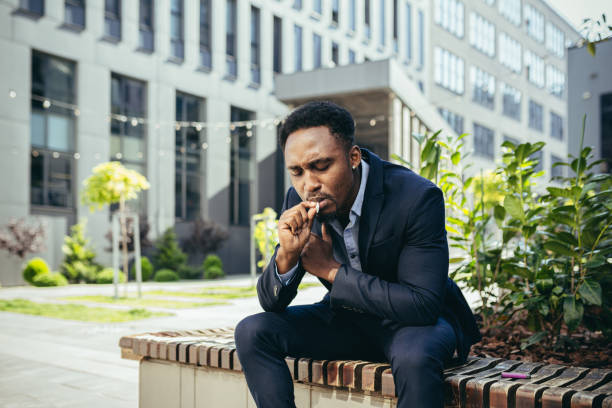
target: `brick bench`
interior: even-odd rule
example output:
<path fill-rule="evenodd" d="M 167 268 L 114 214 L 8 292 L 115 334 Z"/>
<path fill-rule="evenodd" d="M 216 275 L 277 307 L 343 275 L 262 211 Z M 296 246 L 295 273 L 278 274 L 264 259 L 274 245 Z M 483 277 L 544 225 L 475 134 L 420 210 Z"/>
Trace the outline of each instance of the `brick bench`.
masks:
<path fill-rule="evenodd" d="M 122 337 L 119 343 L 123 358 L 139 360 L 139 404 L 141 408 L 256 407 L 249 394 L 234 346 L 233 329 L 210 329 L 205 330 L 148 333 Z M 471 357 L 466 364 L 445 370 L 445 407 L 540 407 L 544 408 L 583 407 L 612 408 L 612 370 L 596 369 L 488 358 Z M 323 361 L 304 358 L 297 359 L 287 357 L 286 361 L 295 383 L 296 406 L 301 407 L 355 407 L 360 406 L 395 407 L 397 402 L 390 365 L 363 361 Z M 529 379 L 501 379 L 503 370 L 531 374 Z"/>

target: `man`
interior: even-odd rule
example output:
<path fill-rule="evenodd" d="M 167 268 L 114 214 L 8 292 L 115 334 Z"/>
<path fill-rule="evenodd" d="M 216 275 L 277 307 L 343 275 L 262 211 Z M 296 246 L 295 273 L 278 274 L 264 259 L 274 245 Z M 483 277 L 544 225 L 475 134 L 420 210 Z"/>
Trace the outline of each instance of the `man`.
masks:
<path fill-rule="evenodd" d="M 479 340 L 479 333 L 473 316 L 457 286 L 448 277 L 448 247 L 446 239 L 443 194 L 435 185 L 406 168 L 382 160 L 367 150 L 358 148 L 354 142 L 354 120 L 346 110 L 330 102 L 311 102 L 296 109 L 285 120 L 279 138 L 293 187 L 287 192 L 278 225 L 279 245 L 257 285 L 259 300 L 265 312 L 244 318 L 236 327 L 235 336 L 238 355 L 251 393 L 258 407 L 294 407 L 293 383 L 283 357 L 289 356 L 319 359 L 353 359 L 390 362 L 398 397 L 398 407 L 443 407 L 443 368 L 451 362 L 456 351 L 458 361 L 465 361 L 471 344 Z M 305 272 L 315 275 L 329 291 L 321 302 L 311 305 L 288 307 Z"/>

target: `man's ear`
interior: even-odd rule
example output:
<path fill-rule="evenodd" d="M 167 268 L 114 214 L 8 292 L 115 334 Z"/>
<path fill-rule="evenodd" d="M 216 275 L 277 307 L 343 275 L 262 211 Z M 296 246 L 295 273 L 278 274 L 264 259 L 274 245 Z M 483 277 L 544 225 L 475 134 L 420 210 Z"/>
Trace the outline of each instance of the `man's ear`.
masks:
<path fill-rule="evenodd" d="M 356 145 L 353 145 L 349 151 L 349 161 L 352 168 L 357 168 L 359 165 L 361 161 L 361 152 L 360 148 Z"/>

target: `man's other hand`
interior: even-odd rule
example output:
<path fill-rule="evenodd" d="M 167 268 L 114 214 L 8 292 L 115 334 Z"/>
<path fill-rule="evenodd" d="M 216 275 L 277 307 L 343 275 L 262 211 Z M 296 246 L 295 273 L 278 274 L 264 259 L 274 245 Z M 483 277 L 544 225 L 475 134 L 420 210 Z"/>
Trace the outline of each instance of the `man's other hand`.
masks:
<path fill-rule="evenodd" d="M 284 274 L 297 264 L 300 255 L 310 238 L 313 221 L 316 214 L 316 202 L 305 201 L 283 212 L 278 222 L 278 232 L 280 248 L 277 252 L 276 261 L 277 269 L 280 274 Z"/>
<path fill-rule="evenodd" d="M 333 257 L 332 239 L 327 230 L 326 224 L 322 224 L 322 237 L 317 236 L 316 234 L 310 233 L 310 238 L 301 253 L 301 259 L 304 269 L 313 275 L 333 283 L 340 264 Z"/>

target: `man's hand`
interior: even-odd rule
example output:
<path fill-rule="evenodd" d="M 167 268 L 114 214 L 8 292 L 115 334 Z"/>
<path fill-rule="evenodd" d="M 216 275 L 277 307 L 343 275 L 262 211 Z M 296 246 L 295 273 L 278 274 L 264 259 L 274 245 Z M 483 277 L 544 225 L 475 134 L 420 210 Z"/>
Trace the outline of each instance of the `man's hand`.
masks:
<path fill-rule="evenodd" d="M 276 257 L 276 263 L 279 274 L 283 274 L 289 271 L 298 262 L 300 255 L 310 238 L 313 221 L 316 214 L 316 203 L 312 202 L 301 202 L 301 203 L 285 211 L 281 216 L 278 223 L 279 247 Z"/>
<path fill-rule="evenodd" d="M 304 269 L 313 275 L 333 283 L 338 269 L 341 265 L 333 257 L 332 239 L 328 233 L 326 225 L 322 223 L 322 238 L 312 233 L 311 236 L 301 254 L 301 259 Z"/>

